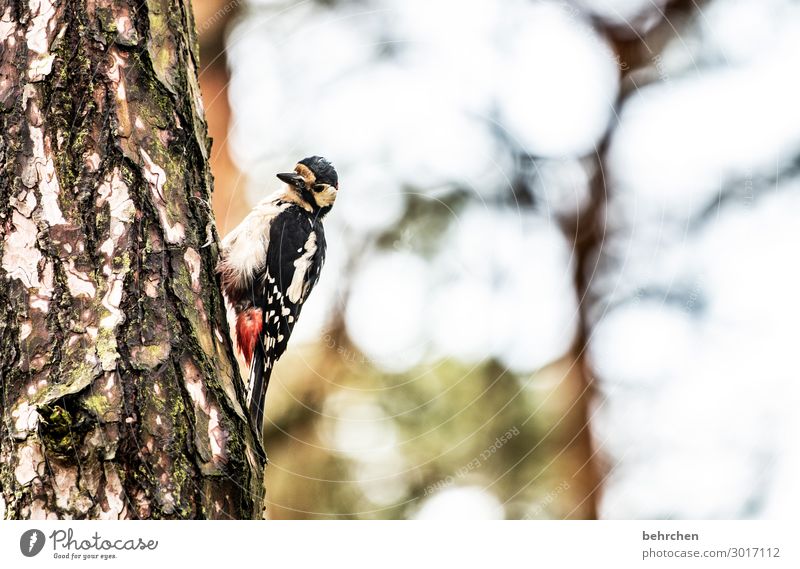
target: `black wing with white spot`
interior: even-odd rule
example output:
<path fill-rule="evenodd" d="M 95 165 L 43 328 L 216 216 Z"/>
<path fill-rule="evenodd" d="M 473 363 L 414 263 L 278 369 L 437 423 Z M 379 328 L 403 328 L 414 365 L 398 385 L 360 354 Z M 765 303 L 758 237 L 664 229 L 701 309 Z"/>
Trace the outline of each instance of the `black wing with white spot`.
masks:
<path fill-rule="evenodd" d="M 249 403 L 251 415 L 259 429 L 263 416 L 263 406 L 267 387 L 272 368 L 284 352 L 303 305 L 319 278 L 325 257 L 326 244 L 322 224 L 311 214 L 298 206 L 291 206 L 281 213 L 272 221 L 262 293 L 256 300 L 263 313 L 262 336 L 256 351 L 250 373 Z"/>

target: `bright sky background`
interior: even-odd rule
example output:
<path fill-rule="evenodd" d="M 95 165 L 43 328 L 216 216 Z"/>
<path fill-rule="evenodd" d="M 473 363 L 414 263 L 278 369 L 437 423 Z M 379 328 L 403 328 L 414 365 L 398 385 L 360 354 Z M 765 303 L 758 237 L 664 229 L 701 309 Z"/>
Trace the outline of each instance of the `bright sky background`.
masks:
<path fill-rule="evenodd" d="M 788 0 L 714 0 L 673 38 L 650 68 L 658 80 L 633 92 L 619 109 L 619 62 L 587 17 L 593 15 L 634 36 L 652 29 L 666 0 L 492 1 L 363 0 L 335 7 L 250 0 L 260 8 L 235 26 L 228 38 L 233 116 L 231 142 L 238 166 L 250 175 L 249 196 L 255 202 L 280 184 L 273 176 L 307 154 L 331 157 L 340 171 L 341 194 L 327 224 L 330 260 L 294 334 L 293 344 L 316 341 L 342 291 L 336 288 L 346 264 L 347 244 L 367 241 L 398 222 L 412 197 L 441 208 L 440 199 L 455 187 L 467 190 L 470 203 L 452 217 L 434 255 L 422 255 L 412 233 L 387 250 L 368 248 L 353 279 L 344 319 L 349 336 L 369 359 L 388 372 L 400 372 L 448 357 L 471 363 L 495 358 L 518 374 L 528 374 L 567 354 L 576 332 L 578 309 L 572 282 L 572 248 L 553 218 L 586 203 L 587 161 L 606 132 L 612 128 L 608 165 L 610 229 L 600 254 L 611 261 L 592 283 L 600 296 L 589 350 L 601 391 L 592 421 L 596 442 L 612 466 L 601 509 L 606 517 L 735 517 L 787 515 L 781 499 L 799 469 L 797 451 L 789 452 L 787 432 L 797 432 L 798 392 L 794 356 L 800 310 L 795 245 L 800 242 L 798 183 L 780 177 L 800 149 L 800 5 Z M 455 486 L 423 503 L 416 517 L 501 517 L 495 498 L 475 488 Z M 497 199 L 520 172 L 510 149 L 540 157 L 531 185 L 542 204 L 534 210 L 501 206 Z M 391 440 L 391 433 L 342 428 L 329 443 L 356 453 Z M 691 224 L 732 184 L 741 195 L 698 229 Z M 376 410 L 358 401 L 347 408 L 368 418 Z M 377 463 L 364 461 L 365 480 Z M 664 293 L 651 297 L 636 292 L 653 289 Z"/>

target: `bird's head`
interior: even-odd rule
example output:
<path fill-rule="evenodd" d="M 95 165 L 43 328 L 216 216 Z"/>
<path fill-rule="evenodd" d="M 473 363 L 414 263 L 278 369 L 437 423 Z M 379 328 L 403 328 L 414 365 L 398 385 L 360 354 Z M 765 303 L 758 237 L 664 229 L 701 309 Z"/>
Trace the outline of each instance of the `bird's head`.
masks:
<path fill-rule="evenodd" d="M 297 163 L 293 172 L 276 174 L 278 178 L 289 185 L 294 192 L 316 212 L 323 215 L 330 210 L 336 198 L 338 191 L 338 175 L 332 164 L 324 158 L 319 156 L 313 156 L 304 159 Z"/>

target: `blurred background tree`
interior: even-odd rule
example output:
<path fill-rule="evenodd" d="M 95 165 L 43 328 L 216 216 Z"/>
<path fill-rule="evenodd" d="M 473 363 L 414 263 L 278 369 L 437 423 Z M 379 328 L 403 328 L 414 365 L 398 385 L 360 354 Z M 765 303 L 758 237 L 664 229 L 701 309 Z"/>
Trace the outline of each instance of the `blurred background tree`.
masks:
<path fill-rule="evenodd" d="M 797 397 L 788 342 L 799 314 L 788 248 L 796 240 L 794 184 L 800 117 L 794 103 L 800 84 L 790 68 L 800 52 L 798 4 L 789 0 L 556 0 L 460 1 L 384 0 L 320 1 L 236 0 L 195 2 L 204 66 L 200 76 L 214 148 L 215 212 L 223 236 L 259 200 L 279 186 L 273 175 L 305 155 L 324 154 L 337 165 L 343 189 L 328 223 L 329 262 L 270 386 L 267 410 L 269 512 L 275 518 L 520 517 L 545 518 L 630 517 L 759 517 L 785 513 L 777 497 L 798 469 L 797 453 L 788 447 Z"/>

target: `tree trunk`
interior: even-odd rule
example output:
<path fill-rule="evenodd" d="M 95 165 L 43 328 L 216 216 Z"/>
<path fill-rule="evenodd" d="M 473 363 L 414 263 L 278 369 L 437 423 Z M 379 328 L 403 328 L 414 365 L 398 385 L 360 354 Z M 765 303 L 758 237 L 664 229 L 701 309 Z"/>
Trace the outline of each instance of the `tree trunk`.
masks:
<path fill-rule="evenodd" d="M 207 160 L 209 148 L 196 73 L 198 57 L 189 0 L 0 0 L 0 240 L 0 391 L 3 419 L 0 429 L 0 515 L 11 518 L 259 518 L 263 505 L 263 457 L 244 416 L 242 388 L 215 274 L 217 237 L 210 205 L 211 180 Z"/>

